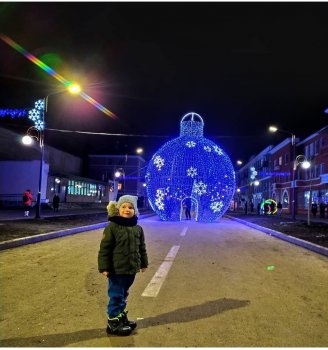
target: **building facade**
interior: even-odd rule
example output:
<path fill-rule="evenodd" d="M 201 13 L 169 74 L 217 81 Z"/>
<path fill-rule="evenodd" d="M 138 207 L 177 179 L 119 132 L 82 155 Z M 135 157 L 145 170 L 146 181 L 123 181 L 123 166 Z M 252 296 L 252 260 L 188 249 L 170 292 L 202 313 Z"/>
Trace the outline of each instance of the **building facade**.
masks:
<path fill-rule="evenodd" d="M 145 183 L 145 174 L 147 163 L 141 156 L 137 155 L 88 155 L 88 177 L 107 182 L 110 181 L 114 189 L 117 189 L 117 197 L 127 194 L 138 196 L 139 200 L 138 206 L 143 207 L 148 206 L 148 201 L 146 196 Z"/>
<path fill-rule="evenodd" d="M 82 167 L 82 159 L 63 151 L 54 148 L 45 144 L 44 147 L 44 159 L 42 168 L 41 185 L 41 203 L 51 203 L 55 194 L 59 195 L 61 203 L 92 203 L 107 202 L 112 198 L 110 190 L 113 186 L 107 182 L 89 178 L 81 177 Z M 30 146 L 23 145 L 21 141 L 22 136 L 10 130 L 4 128 L 0 128 L 0 206 L 4 207 L 11 206 L 19 206 L 22 202 L 22 194 L 26 189 L 30 189 L 33 195 L 33 202 L 36 202 L 37 195 L 39 188 L 41 153 L 39 144 L 35 143 Z"/>
<path fill-rule="evenodd" d="M 276 146 L 269 146 L 257 155 L 252 157 L 243 167 L 236 171 L 237 189 L 235 196 L 235 207 L 240 209 L 244 206 L 246 202 L 253 203 L 254 207 L 262 203 L 267 200 L 273 200 L 282 204 L 284 213 L 291 214 L 294 206 L 295 214 L 308 214 L 313 202 L 319 206 L 321 202 L 328 206 L 328 125 L 303 140 L 295 139 L 295 148 L 293 147 L 292 138 L 288 138 Z M 302 165 L 305 160 L 309 161 L 311 165 L 309 169 L 303 169 Z"/>

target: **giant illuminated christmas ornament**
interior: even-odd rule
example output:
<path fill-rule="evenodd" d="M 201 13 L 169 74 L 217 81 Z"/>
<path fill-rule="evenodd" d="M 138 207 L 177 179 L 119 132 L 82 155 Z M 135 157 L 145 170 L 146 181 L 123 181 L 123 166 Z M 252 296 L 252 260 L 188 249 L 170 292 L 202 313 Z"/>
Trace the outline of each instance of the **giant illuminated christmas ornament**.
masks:
<path fill-rule="evenodd" d="M 228 208 L 235 191 L 235 175 L 232 163 L 226 153 L 217 145 L 203 136 L 204 122 L 200 115 L 192 112 L 185 115 L 180 121 L 180 136 L 168 142 L 154 154 L 147 167 L 146 180 L 148 198 L 151 206 L 162 220 L 177 221 L 182 219 L 186 200 L 190 201 L 192 211 L 196 220 L 202 222 L 212 222 L 222 216 Z"/>

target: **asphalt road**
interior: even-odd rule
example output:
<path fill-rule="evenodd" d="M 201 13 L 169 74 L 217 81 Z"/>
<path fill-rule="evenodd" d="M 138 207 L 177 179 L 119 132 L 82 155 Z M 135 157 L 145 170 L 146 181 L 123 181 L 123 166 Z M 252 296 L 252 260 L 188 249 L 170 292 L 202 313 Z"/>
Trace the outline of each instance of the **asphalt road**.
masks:
<path fill-rule="evenodd" d="M 328 346 L 328 305 L 327 301 L 328 261 L 326 257 L 267 235 L 261 232 L 228 219 L 212 224 L 204 224 L 186 221 L 174 223 L 161 222 L 155 216 L 140 221 L 145 231 L 150 264 L 147 272 L 138 274 L 129 297 L 129 315 L 131 319 L 139 319 L 136 331 L 129 337 L 108 337 L 105 332 L 107 295 L 107 280 L 97 272 L 97 253 L 103 229 L 95 230 L 0 252 L 0 316 L 0 346 L 17 347 L 237 347 L 309 347 Z M 147 288 L 157 272 L 157 283 L 162 284 L 156 296 L 142 296 L 143 293 L 154 292 L 156 284 Z"/>

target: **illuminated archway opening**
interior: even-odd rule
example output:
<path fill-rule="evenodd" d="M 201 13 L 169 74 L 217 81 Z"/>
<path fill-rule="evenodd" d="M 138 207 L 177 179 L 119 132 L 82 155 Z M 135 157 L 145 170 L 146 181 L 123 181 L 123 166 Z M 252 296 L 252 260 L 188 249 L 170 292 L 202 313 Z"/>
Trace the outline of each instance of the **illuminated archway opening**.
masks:
<path fill-rule="evenodd" d="M 266 199 L 268 200 L 263 201 L 261 205 L 261 211 L 266 215 L 273 215 L 277 213 L 277 204 L 275 200 L 271 199 Z"/>
<path fill-rule="evenodd" d="M 198 202 L 195 198 L 191 197 L 185 197 L 181 200 L 180 209 L 180 222 L 185 216 L 185 209 L 183 205 L 183 204 L 186 199 L 190 199 L 191 201 L 191 210 L 190 208 L 191 216 L 191 220 L 194 216 L 195 221 L 198 221 Z"/>

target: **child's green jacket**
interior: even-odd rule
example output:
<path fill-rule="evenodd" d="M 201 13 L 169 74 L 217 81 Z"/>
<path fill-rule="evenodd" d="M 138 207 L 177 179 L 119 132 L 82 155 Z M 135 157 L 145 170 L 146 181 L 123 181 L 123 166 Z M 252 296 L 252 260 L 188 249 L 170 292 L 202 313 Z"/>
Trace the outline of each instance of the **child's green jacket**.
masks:
<path fill-rule="evenodd" d="M 134 274 L 140 271 L 141 268 L 146 268 L 148 265 L 148 260 L 143 229 L 140 225 L 128 226 L 124 226 L 111 221 L 104 230 L 103 237 L 100 244 L 100 249 L 98 255 L 98 268 L 99 272 L 107 271 L 111 274 Z"/>

